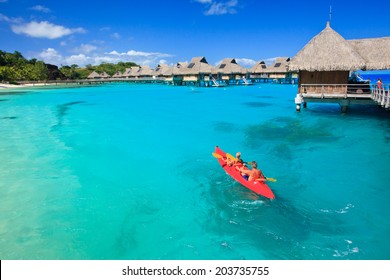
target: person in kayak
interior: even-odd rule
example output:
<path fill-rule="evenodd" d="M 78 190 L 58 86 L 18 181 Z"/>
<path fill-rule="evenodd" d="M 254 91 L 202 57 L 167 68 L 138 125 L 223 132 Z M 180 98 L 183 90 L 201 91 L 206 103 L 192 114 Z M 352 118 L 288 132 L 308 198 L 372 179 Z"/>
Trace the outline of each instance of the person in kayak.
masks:
<path fill-rule="evenodd" d="M 243 174 L 244 174 L 243 176 L 246 180 L 251 181 L 260 180 L 264 180 L 265 182 L 265 178 L 261 171 L 258 168 L 257 170 L 257 165 L 256 161 L 253 161 L 251 164 L 252 168 L 251 170 L 247 169 L 244 169 L 244 167 L 241 167 L 239 171 Z"/>
<path fill-rule="evenodd" d="M 241 158 L 241 153 L 239 152 L 236 153 L 236 158 L 234 158 L 234 159 L 230 157 L 226 157 L 226 162 L 228 166 L 236 166 L 237 169 L 237 166 L 241 166 L 244 165 L 244 161 Z"/>

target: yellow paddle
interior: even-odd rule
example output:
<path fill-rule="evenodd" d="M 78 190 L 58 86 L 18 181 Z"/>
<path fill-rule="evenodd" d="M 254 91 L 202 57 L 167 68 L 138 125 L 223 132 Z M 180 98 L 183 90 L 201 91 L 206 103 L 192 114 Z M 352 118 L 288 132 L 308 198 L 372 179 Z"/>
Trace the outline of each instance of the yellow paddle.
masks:
<path fill-rule="evenodd" d="M 219 159 L 224 157 L 214 152 L 212 154 L 215 158 Z"/>

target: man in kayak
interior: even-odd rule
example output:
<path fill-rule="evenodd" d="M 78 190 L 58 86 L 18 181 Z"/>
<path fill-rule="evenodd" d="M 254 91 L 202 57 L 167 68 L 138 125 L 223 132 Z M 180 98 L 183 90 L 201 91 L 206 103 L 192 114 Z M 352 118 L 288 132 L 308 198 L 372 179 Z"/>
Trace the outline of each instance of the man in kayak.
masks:
<path fill-rule="evenodd" d="M 244 178 L 249 181 L 261 180 L 265 181 L 266 180 L 264 176 L 260 170 L 258 168 L 257 170 L 257 165 L 256 161 L 251 162 L 252 168 L 251 170 L 247 169 L 244 169 L 244 167 L 241 167 L 239 171 L 242 173 Z"/>

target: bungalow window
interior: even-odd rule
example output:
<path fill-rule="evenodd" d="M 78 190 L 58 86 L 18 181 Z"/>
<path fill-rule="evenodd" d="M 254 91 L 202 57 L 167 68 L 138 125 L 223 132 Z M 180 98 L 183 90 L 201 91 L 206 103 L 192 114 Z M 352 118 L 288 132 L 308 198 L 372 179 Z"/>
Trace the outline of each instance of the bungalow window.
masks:
<path fill-rule="evenodd" d="M 188 68 L 193 68 L 195 64 L 196 63 L 190 63 L 188 66 Z"/>
<path fill-rule="evenodd" d="M 219 68 L 222 69 L 226 67 L 226 64 L 221 64 Z"/>
<path fill-rule="evenodd" d="M 277 68 L 275 67 L 280 67 L 281 65 L 281 63 L 275 63 L 274 67 Z"/>

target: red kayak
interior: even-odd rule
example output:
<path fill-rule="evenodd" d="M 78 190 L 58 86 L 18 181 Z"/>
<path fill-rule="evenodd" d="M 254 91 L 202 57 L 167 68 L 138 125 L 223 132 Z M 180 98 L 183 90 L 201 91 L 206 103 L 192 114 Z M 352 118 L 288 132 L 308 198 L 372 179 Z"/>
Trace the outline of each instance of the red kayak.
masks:
<path fill-rule="evenodd" d="M 261 181 L 247 181 L 236 168 L 236 166 L 230 166 L 226 164 L 226 153 L 223 151 L 217 146 L 215 149 L 215 154 L 218 155 L 217 158 L 218 161 L 222 167 L 226 172 L 228 174 L 234 179 L 241 184 L 247 188 L 251 190 L 257 194 L 261 195 L 270 199 L 274 199 L 275 197 L 274 193 L 272 191 L 265 182 Z"/>

